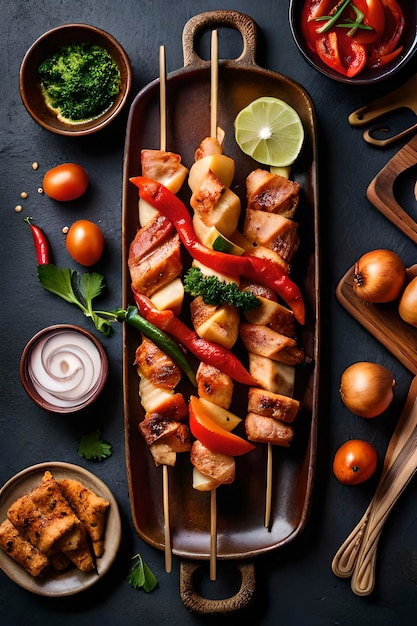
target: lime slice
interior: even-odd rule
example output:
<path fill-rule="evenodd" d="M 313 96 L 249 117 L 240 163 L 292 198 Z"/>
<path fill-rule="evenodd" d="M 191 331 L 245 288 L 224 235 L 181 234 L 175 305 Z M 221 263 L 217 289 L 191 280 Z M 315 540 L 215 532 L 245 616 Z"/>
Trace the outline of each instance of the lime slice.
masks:
<path fill-rule="evenodd" d="M 304 129 L 299 115 L 292 107 L 282 100 L 271 97 L 262 97 L 253 101 L 238 114 L 234 122 L 236 142 L 243 152 L 262 164 L 277 167 L 285 167 L 294 163 L 301 149 L 304 137 Z"/>

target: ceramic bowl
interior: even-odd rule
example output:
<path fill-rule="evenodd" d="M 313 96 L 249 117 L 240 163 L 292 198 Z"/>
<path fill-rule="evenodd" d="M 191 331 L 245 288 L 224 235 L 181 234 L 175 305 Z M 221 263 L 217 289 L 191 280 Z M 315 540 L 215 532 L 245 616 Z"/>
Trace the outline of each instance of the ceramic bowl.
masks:
<path fill-rule="evenodd" d="M 417 16 L 417 4 L 408 0 L 397 0 L 402 9 L 405 17 L 405 25 L 401 40 L 403 47 L 401 54 L 394 60 L 390 63 L 376 69 L 363 69 L 358 75 L 351 78 L 344 76 L 328 66 L 312 51 L 308 47 L 301 31 L 301 12 L 307 0 L 290 0 L 289 11 L 289 21 L 292 34 L 299 51 L 308 63 L 319 72 L 331 79 L 344 83 L 354 85 L 367 85 L 379 82 L 391 77 L 407 64 L 414 55 L 417 49 L 417 32 L 416 28 Z"/>
<path fill-rule="evenodd" d="M 108 361 L 106 353 L 102 345 L 92 333 L 78 326 L 69 324 L 59 324 L 42 329 L 27 343 L 22 353 L 20 364 L 20 376 L 24 389 L 37 405 L 51 412 L 64 414 L 77 412 L 91 405 L 102 392 L 108 377 Z"/>
<path fill-rule="evenodd" d="M 20 68 L 20 92 L 23 103 L 32 118 L 45 129 L 57 134 L 71 136 L 84 136 L 100 130 L 105 127 L 117 117 L 126 103 L 132 85 L 132 72 L 130 60 L 122 46 L 108 33 L 96 27 L 84 24 L 66 24 L 57 27 L 45 33 L 34 42 L 25 55 Z M 87 42 L 98 45 L 107 50 L 119 67 L 121 76 L 121 86 L 120 91 L 112 106 L 102 114 L 93 119 L 83 122 L 72 124 L 59 120 L 55 112 L 47 106 L 41 90 L 38 68 L 41 62 L 61 47 L 69 44 Z"/>
<path fill-rule="evenodd" d="M 10 579 L 24 589 L 37 595 L 55 598 L 75 595 L 89 588 L 102 580 L 112 566 L 119 550 L 122 532 L 121 520 L 117 500 L 104 482 L 89 471 L 80 466 L 58 461 L 52 461 L 31 466 L 22 470 L 7 481 L 0 490 L 0 524 L 6 519 L 9 507 L 19 498 L 29 493 L 41 483 L 44 473 L 49 470 L 57 481 L 64 479 L 76 480 L 99 496 L 108 500 L 110 504 L 108 511 L 104 541 L 104 552 L 102 557 L 96 559 L 96 571 L 86 573 L 79 570 L 74 566 L 59 572 L 50 571 L 42 576 L 33 577 L 4 551 L 0 548 L 0 567 Z"/>

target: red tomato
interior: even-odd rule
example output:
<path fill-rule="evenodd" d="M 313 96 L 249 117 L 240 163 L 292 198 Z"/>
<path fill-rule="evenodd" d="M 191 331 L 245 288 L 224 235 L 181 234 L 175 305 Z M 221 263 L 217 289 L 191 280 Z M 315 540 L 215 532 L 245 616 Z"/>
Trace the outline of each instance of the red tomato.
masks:
<path fill-rule="evenodd" d="M 349 440 L 342 445 L 336 452 L 333 462 L 333 472 L 336 477 L 341 483 L 349 485 L 355 485 L 363 482 L 369 479 L 374 473 L 376 469 L 378 461 L 378 456 L 374 447 L 366 441 L 360 440 Z"/>
<path fill-rule="evenodd" d="M 69 230 L 66 237 L 66 246 L 69 253 L 75 261 L 84 266 L 90 266 L 95 264 L 100 258 L 102 254 L 104 246 L 104 238 L 100 227 L 88 220 L 79 220 L 72 225 Z"/>
<path fill-rule="evenodd" d="M 89 182 L 88 175 L 85 169 L 76 163 L 67 163 L 56 166 L 45 173 L 43 181 L 43 188 L 46 195 L 55 200 L 60 201 L 71 201 L 80 197 L 86 192 Z"/>
<path fill-rule="evenodd" d="M 254 449 L 256 446 L 231 432 L 227 431 L 213 421 L 204 411 L 196 396 L 191 396 L 189 406 L 189 419 L 190 429 L 194 437 L 197 439 L 211 451 L 232 456 L 237 456 L 242 455 Z"/>

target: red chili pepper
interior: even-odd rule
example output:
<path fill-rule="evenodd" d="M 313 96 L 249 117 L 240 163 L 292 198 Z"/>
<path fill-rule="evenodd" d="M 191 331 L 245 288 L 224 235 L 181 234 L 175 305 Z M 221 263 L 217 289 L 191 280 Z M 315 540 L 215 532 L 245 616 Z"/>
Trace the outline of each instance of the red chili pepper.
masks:
<path fill-rule="evenodd" d="M 201 361 L 218 369 L 229 376 L 236 381 L 249 386 L 259 386 L 259 383 L 251 375 L 235 355 L 229 350 L 217 344 L 205 340 L 201 338 L 192 330 L 178 318 L 174 314 L 171 310 L 158 310 L 147 297 L 133 289 L 134 298 L 141 315 L 148 321 L 164 332 L 165 332 L 181 344 Z"/>
<path fill-rule="evenodd" d="M 31 229 L 36 251 L 37 257 L 38 265 L 46 265 L 50 263 L 49 252 L 49 245 L 46 237 L 43 231 L 37 226 L 32 224 L 29 217 L 24 219 L 29 225 Z"/>
<path fill-rule="evenodd" d="M 187 208 L 178 197 L 157 181 L 139 176 L 129 180 L 139 188 L 140 196 L 173 223 L 185 247 L 194 259 L 217 271 L 231 275 L 239 275 L 268 287 L 275 291 L 288 305 L 293 311 L 295 318 L 300 324 L 304 324 L 305 318 L 305 309 L 302 295 L 298 287 L 288 276 L 283 269 L 269 260 L 252 256 L 238 256 L 215 251 L 204 246 L 197 238 L 194 230 L 191 216 Z"/>

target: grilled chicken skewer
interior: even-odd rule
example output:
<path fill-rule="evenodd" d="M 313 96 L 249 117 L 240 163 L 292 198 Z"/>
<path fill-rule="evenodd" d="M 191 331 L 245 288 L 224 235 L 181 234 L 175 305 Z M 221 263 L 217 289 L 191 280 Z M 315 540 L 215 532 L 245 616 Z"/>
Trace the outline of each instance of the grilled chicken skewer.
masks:
<path fill-rule="evenodd" d="M 138 291 L 149 296 L 157 307 L 170 308 L 178 313 L 182 305 L 183 287 L 179 275 L 182 269 L 179 238 L 172 232 L 166 238 L 161 230 L 157 211 L 139 199 L 139 223 L 142 227 L 132 244 L 129 266 L 133 284 Z M 162 464 L 165 561 L 166 572 L 170 574 L 172 567 L 172 552 L 170 531 L 169 482 L 168 466 L 175 463 L 176 452 L 189 450 L 186 440 L 189 435 L 188 426 L 176 427 L 170 418 L 162 426 L 160 417 L 150 416 L 141 423 L 141 431 L 151 449 L 156 465 Z M 166 59 L 164 46 L 160 46 L 159 57 L 160 97 L 160 150 L 142 150 L 141 161 L 143 174 L 161 182 L 175 193 L 179 190 L 189 171 L 182 165 L 180 156 L 166 151 Z M 156 433 L 162 434 L 166 431 L 171 433 L 169 440 L 169 435 L 158 436 L 162 443 L 155 441 L 151 442 Z M 142 390 L 142 402 L 145 395 L 144 389 L 146 376 L 141 378 Z M 140 368 L 141 361 L 136 357 Z"/>

